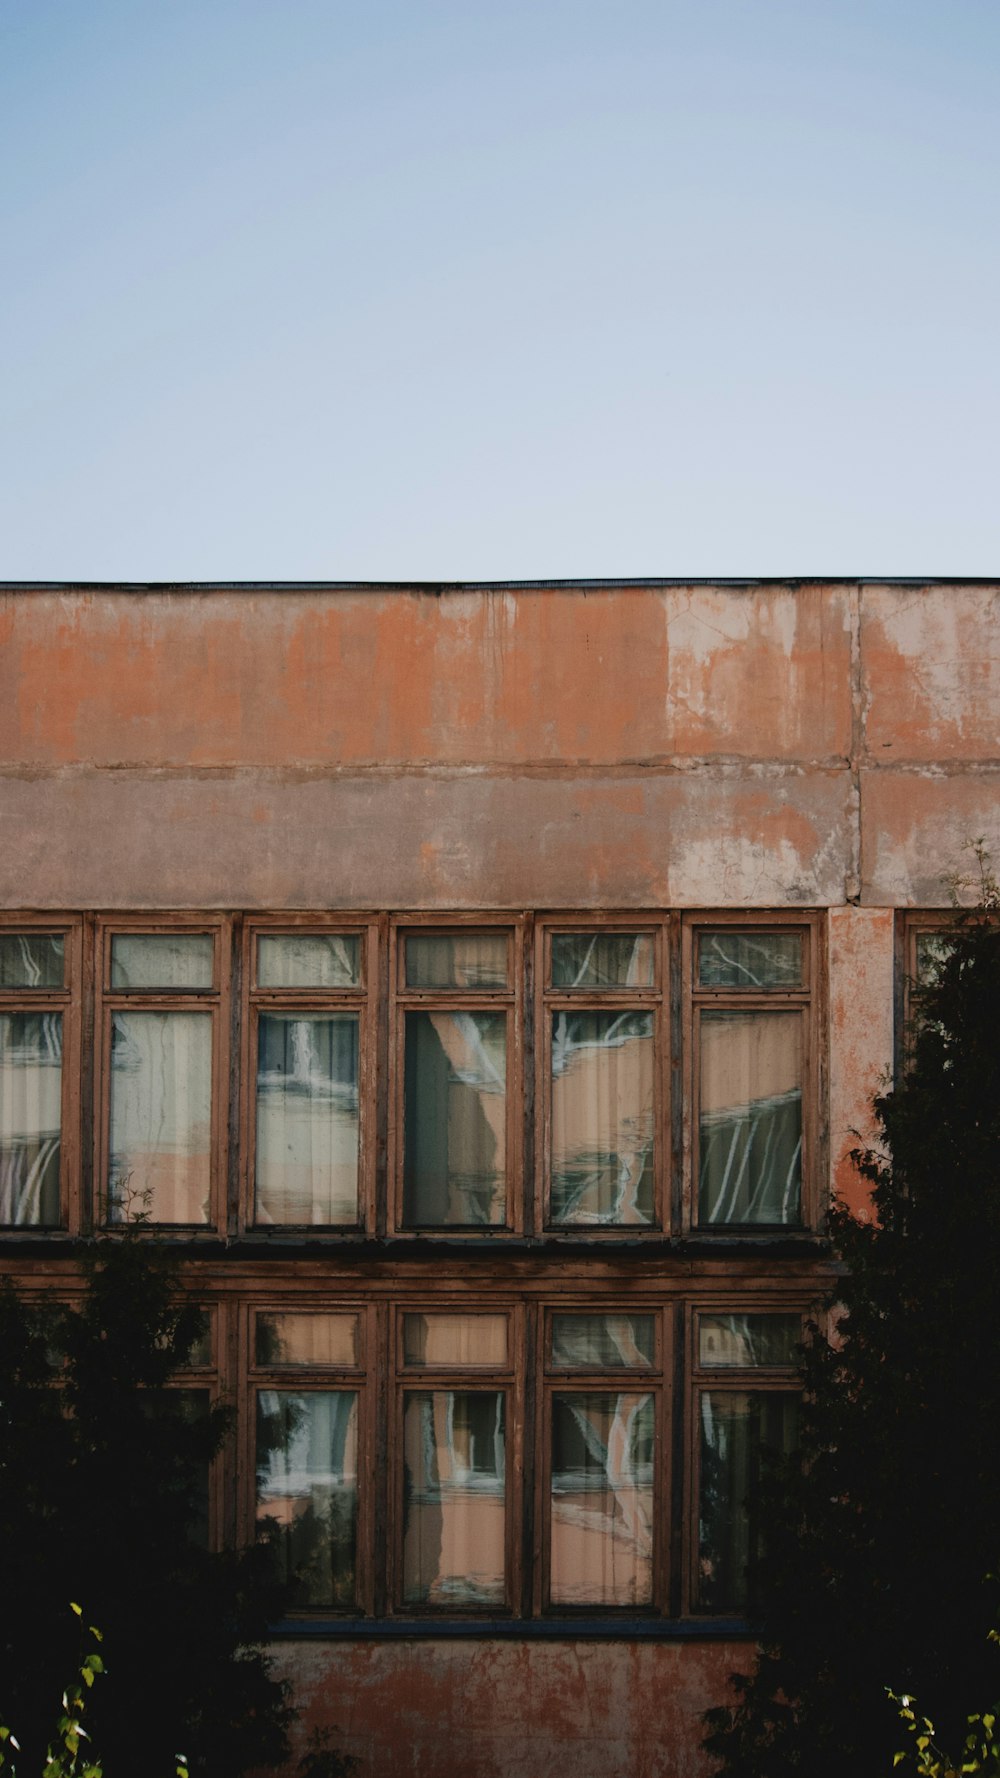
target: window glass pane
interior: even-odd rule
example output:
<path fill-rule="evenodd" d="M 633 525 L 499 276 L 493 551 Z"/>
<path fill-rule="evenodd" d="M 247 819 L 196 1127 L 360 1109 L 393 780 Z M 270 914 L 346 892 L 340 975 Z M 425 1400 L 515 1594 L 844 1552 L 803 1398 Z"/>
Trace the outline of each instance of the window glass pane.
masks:
<path fill-rule="evenodd" d="M 354 1391 L 293 1392 L 262 1389 L 257 1397 L 257 1531 L 268 1539 L 282 1578 L 295 1583 L 293 1605 L 351 1607 L 356 1599 L 356 1534 L 358 1478 L 358 1395 Z"/>
<path fill-rule="evenodd" d="M 111 987 L 118 990 L 137 989 L 210 989 L 213 985 L 213 961 L 214 939 L 212 934 L 173 934 L 151 935 L 116 934 L 112 939 Z"/>
<path fill-rule="evenodd" d="M 552 1468 L 550 1596 L 552 1604 L 573 1605 L 639 1606 L 652 1601 L 654 1403 L 651 1394 L 591 1392 L 554 1395 L 552 1405 Z"/>
<path fill-rule="evenodd" d="M 407 1392 L 404 1411 L 404 1508 L 403 1595 L 406 1603 L 451 1606 L 502 1604 L 505 1598 L 505 1400 L 502 1392 L 438 1391 Z"/>
<path fill-rule="evenodd" d="M 59 1183 L 61 1139 L 62 1051 L 62 1015 L 58 1013 L 13 1013 L 0 1015 L 0 1224 L 20 1226 L 57 1226 L 60 1219 Z"/>
<path fill-rule="evenodd" d="M 314 1015 L 266 1014 L 259 1017 L 256 1136 L 256 1219 L 257 1223 L 320 1224 L 357 1223 L 358 1211 L 359 1099 L 359 1029 L 358 1014 Z"/>
<path fill-rule="evenodd" d="M 796 1447 L 799 1399 L 791 1393 L 703 1391 L 699 1401 L 700 1436 L 699 1547 L 697 1609 L 710 1613 L 744 1612 L 751 1601 L 746 1566 L 759 1547 L 757 1507 L 764 1451 L 788 1454 Z"/>
<path fill-rule="evenodd" d="M 411 1227 L 502 1225 L 505 1219 L 506 1149 L 506 1014 L 479 1012 L 412 1012 L 405 1014 L 404 1221 Z"/>
<path fill-rule="evenodd" d="M 208 1219 L 210 1178 L 212 1018 L 207 1012 L 116 1011 L 112 1017 L 109 1219 L 117 1222 L 144 1213 L 155 1223 L 204 1224 Z"/>
<path fill-rule="evenodd" d="M 64 935 L 43 933 L 18 934 L 9 932 L 0 934 L 0 989 L 58 989 L 64 986 Z"/>
<path fill-rule="evenodd" d="M 204 1369 L 212 1364 L 213 1341 L 212 1339 L 214 1316 L 211 1311 L 203 1311 L 201 1328 L 189 1349 L 183 1364 L 184 1369 Z"/>
<path fill-rule="evenodd" d="M 655 1347 L 653 1315 L 603 1314 L 560 1314 L 552 1315 L 552 1366 L 587 1368 L 648 1368 L 653 1364 Z"/>
<path fill-rule="evenodd" d="M 506 931 L 485 933 L 465 932 L 448 935 L 424 934 L 405 934 L 405 983 L 410 988 L 435 989 L 463 988 L 473 990 L 504 988 L 508 980 L 508 941 Z"/>
<path fill-rule="evenodd" d="M 798 1361 L 796 1348 L 802 1337 L 801 1317 L 796 1314 L 735 1314 L 703 1315 L 699 1316 L 699 1363 L 703 1366 L 723 1366 L 745 1368 L 786 1366 L 795 1367 Z"/>
<path fill-rule="evenodd" d="M 938 981 L 942 968 L 954 946 L 954 939 L 952 935 L 942 931 L 918 933 L 916 942 L 917 980 L 920 985 L 927 987 L 932 986 Z"/>
<path fill-rule="evenodd" d="M 358 1361 L 358 1318 L 356 1314 L 277 1312 L 257 1314 L 255 1320 L 255 1360 L 259 1366 L 355 1366 Z"/>
<path fill-rule="evenodd" d="M 360 934 L 328 935 L 286 934 L 259 937 L 257 985 L 266 988 L 306 987 L 321 989 L 348 988 L 358 985 L 360 978 Z"/>
<path fill-rule="evenodd" d="M 181 1467 L 186 1471 L 185 1486 L 187 1513 L 187 1532 L 192 1542 L 204 1548 L 209 1545 L 210 1461 L 207 1452 L 212 1442 L 208 1425 L 211 1408 L 211 1398 L 208 1389 L 145 1389 L 139 1393 L 139 1410 L 148 1422 L 148 1439 L 164 1446 L 162 1457 L 164 1464 L 174 1468 L 183 1457 Z"/>
<path fill-rule="evenodd" d="M 802 1121 L 802 1014 L 794 1013 L 712 1011 L 701 1013 L 701 1097 L 699 1121 L 700 1159 L 699 1202 L 701 1222 L 797 1226 L 800 1220 Z"/>
<path fill-rule="evenodd" d="M 580 1011 L 555 1013 L 552 1026 L 551 1211 L 553 1223 L 594 1225 L 649 1224 L 654 1219 L 653 1120 L 654 1091 L 653 1013 Z"/>
<path fill-rule="evenodd" d="M 698 940 L 699 986 L 754 989 L 796 988 L 802 985 L 803 936 L 801 932 L 777 934 L 746 932 L 701 933 Z"/>
<path fill-rule="evenodd" d="M 650 933 L 552 933 L 552 983 L 553 987 L 591 989 L 626 987 L 650 987 L 654 985 L 654 940 Z"/>
<path fill-rule="evenodd" d="M 507 1317 L 502 1314 L 423 1314 L 409 1313 L 404 1316 L 404 1361 L 407 1366 L 452 1367 L 476 1365 L 499 1368 L 507 1365 Z"/>

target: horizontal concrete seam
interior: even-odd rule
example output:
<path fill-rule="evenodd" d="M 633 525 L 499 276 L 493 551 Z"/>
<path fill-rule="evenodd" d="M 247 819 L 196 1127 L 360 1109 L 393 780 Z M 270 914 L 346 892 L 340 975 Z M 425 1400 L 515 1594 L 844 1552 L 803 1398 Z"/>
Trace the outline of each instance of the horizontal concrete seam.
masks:
<path fill-rule="evenodd" d="M 850 766 L 844 758 L 790 759 L 717 755 L 699 758 L 601 762 L 572 760 L 495 762 L 410 761 L 263 765 L 187 764 L 158 765 L 142 761 L 110 764 L 82 762 L 54 765 L 38 762 L 0 761 L 0 779 L 92 781 L 98 779 L 132 778 L 138 780 L 203 781 L 231 781 L 253 783 L 282 783 L 293 781 L 363 780 L 420 777 L 447 779 L 492 778 L 499 780 L 580 777 L 599 780 L 641 779 L 645 776 L 738 776 L 801 777 L 818 774 L 834 777 L 850 775 Z"/>

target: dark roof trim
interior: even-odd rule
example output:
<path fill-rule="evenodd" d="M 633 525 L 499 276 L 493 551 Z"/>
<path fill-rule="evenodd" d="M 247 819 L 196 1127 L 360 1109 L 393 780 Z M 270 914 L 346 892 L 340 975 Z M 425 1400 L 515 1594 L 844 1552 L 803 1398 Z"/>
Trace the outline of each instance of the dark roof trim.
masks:
<path fill-rule="evenodd" d="M 660 588 L 710 587 L 747 589 L 779 586 L 794 589 L 816 585 L 893 586 L 915 588 L 1000 585 L 1000 576 L 936 576 L 916 577 L 828 575 L 804 576 L 764 576 L 753 578 L 713 577 L 649 577 L 624 575 L 615 577 L 488 581 L 347 581 L 325 580 L 289 581 L 268 580 L 127 582 L 123 581 L 45 580 L 0 581 L 0 594 L 19 592 L 117 592 L 121 593 L 306 592 L 413 592 L 434 595 L 469 592 L 572 589 L 584 591 L 631 587 Z"/>

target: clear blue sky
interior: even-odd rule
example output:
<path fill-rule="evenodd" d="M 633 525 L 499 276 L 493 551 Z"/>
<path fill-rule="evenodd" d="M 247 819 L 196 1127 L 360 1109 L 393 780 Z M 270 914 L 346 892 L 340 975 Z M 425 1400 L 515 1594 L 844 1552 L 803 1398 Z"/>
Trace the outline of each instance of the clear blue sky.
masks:
<path fill-rule="evenodd" d="M 993 0 L 0 0 L 0 578 L 503 578 L 589 575 L 1000 574 L 1000 4 Z"/>

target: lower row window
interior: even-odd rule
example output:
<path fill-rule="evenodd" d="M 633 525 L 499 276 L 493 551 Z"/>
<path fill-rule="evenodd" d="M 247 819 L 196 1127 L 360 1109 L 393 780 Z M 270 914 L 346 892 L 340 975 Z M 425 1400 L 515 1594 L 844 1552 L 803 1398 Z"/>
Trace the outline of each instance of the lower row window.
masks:
<path fill-rule="evenodd" d="M 688 1317 L 690 1365 L 683 1403 L 673 1397 L 667 1361 L 673 1311 L 553 1309 L 539 1316 L 514 1305 L 486 1313 L 396 1310 L 388 1339 L 380 1308 L 330 1312 L 253 1311 L 251 1387 L 255 1529 L 269 1544 L 292 1593 L 292 1611 L 367 1613 L 377 1608 L 404 1615 L 634 1612 L 742 1615 L 748 1608 L 760 1477 L 771 1456 L 795 1449 L 797 1399 L 795 1366 L 802 1319 L 798 1313 L 693 1311 Z M 527 1322 L 543 1343 L 532 1415 L 527 1414 Z M 672 1499 L 670 1452 L 677 1438 L 685 1441 L 687 1479 L 681 1500 Z M 671 1531 L 679 1512 L 689 1525 L 681 1576 L 670 1573 Z M 387 1370 L 368 1361 L 388 1344 L 393 1349 Z"/>

